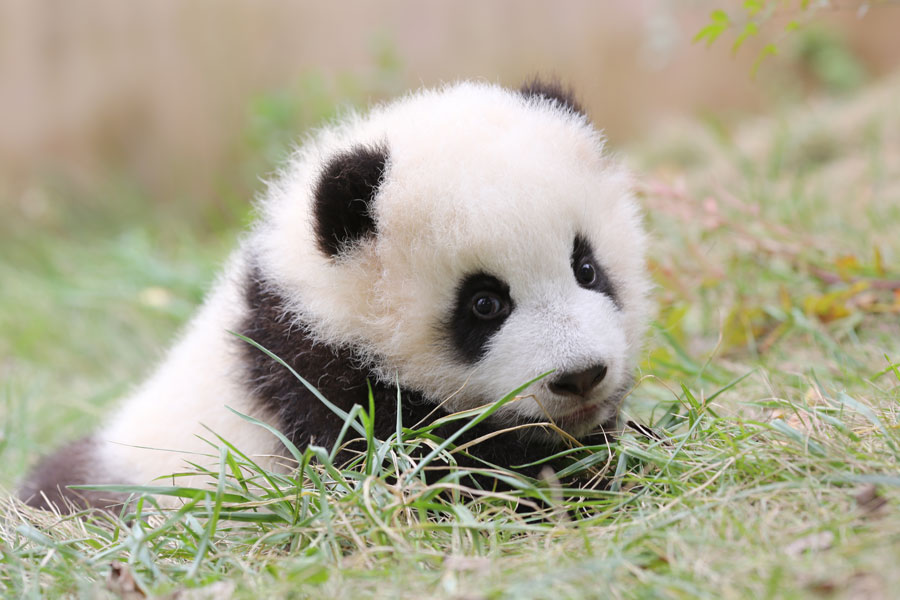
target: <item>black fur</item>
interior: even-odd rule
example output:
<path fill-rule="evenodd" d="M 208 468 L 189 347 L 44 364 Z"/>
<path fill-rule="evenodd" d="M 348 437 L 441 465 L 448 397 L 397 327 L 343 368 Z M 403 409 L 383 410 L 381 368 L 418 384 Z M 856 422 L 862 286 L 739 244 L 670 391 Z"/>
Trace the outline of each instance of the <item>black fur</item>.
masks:
<path fill-rule="evenodd" d="M 519 92 L 527 98 L 536 97 L 541 97 L 555 101 L 561 106 L 572 112 L 587 116 L 586 112 L 580 103 L 576 99 L 573 91 L 569 88 L 565 86 L 558 80 L 542 80 L 537 77 L 525 83 L 519 88 Z"/>
<path fill-rule="evenodd" d="M 354 243 L 375 232 L 375 223 L 371 205 L 384 174 L 389 156 L 386 146 L 358 146 L 331 158 L 323 169 L 314 193 L 314 210 L 315 227 L 319 249 L 328 256 L 333 257 Z"/>
<path fill-rule="evenodd" d="M 89 437 L 66 445 L 44 459 L 29 475 L 18 494 L 23 501 L 32 506 L 48 510 L 54 505 L 63 513 L 68 513 L 68 502 L 78 509 L 92 507 L 111 509 L 121 506 L 127 500 L 128 494 L 71 489 L 66 486 L 75 485 L 123 483 L 97 474 L 97 460 L 95 456 L 96 441 Z"/>
<path fill-rule="evenodd" d="M 239 332 L 280 357 L 333 403 L 348 412 L 357 403 L 368 406 L 367 380 L 371 383 L 375 405 L 375 435 L 382 440 L 390 436 L 396 428 L 397 391 L 395 386 L 378 381 L 358 365 L 349 350 L 312 342 L 303 325 L 296 322 L 296 316 L 286 311 L 284 302 L 276 290 L 254 268 L 245 283 L 247 312 Z M 258 403 L 276 415 L 279 429 L 299 448 L 314 444 L 331 449 L 344 423 L 285 368 L 251 345 L 239 340 L 245 370 L 234 375 L 244 381 Z M 19 492 L 19 497 L 32 506 L 47 509 L 52 505 L 68 513 L 67 501 L 77 508 L 93 507 L 113 509 L 122 506 L 129 496 L 125 494 L 68 489 L 70 485 L 121 483 L 127 473 L 114 479 L 97 472 L 96 440 L 85 438 L 65 446 L 41 462 L 31 473 Z M 467 449 L 469 453 L 492 464 L 507 467 L 535 462 L 558 450 L 560 446 L 517 433 L 504 433 Z M 426 423 L 446 413 L 414 391 L 402 390 L 402 423 L 407 426 Z M 490 289 L 508 295 L 508 287 L 495 278 L 482 274 L 466 279 L 476 289 Z M 584 444 L 603 444 L 616 426 L 615 417 L 584 440 Z M 491 433 L 494 427 L 485 421 L 467 432 L 455 442 L 461 445 Z M 435 435 L 445 438 L 455 432 L 463 423 L 455 423 L 433 430 Z M 541 466 L 519 469 L 522 474 L 537 477 Z M 481 466 L 478 462 L 459 456 L 458 463 L 468 466 Z M 491 486 L 492 480 L 480 479 L 478 484 Z"/>
<path fill-rule="evenodd" d="M 354 404 L 368 404 L 367 380 L 372 384 L 375 408 L 375 436 L 385 440 L 396 428 L 397 389 L 394 385 L 382 383 L 360 368 L 349 350 L 312 342 L 303 327 L 295 323 L 295 316 L 286 312 L 282 298 L 261 276 L 258 270 L 251 273 L 246 285 L 246 299 L 249 311 L 240 332 L 278 356 L 316 387 L 330 401 L 348 412 Z M 251 345 L 241 342 L 247 384 L 259 403 L 276 414 L 280 430 L 300 449 L 312 443 L 331 449 L 343 425 L 343 421 L 323 404 L 285 368 Z M 469 453 L 491 463 L 506 467 L 534 462 L 556 451 L 557 446 L 532 440 L 515 433 L 506 433 L 473 446 Z M 421 422 L 427 423 L 446 413 L 439 409 L 429 418 L 435 406 L 418 393 L 402 389 L 402 423 L 409 428 Z M 487 421 L 470 430 L 455 443 L 464 444 L 494 430 Z M 463 424 L 454 423 L 435 430 L 436 435 L 446 438 Z M 539 468 L 523 469 L 524 474 L 536 476 Z M 606 425 L 611 430 L 616 424 L 612 422 Z"/>
<path fill-rule="evenodd" d="M 599 293 L 607 295 L 614 303 L 617 307 L 621 309 L 621 304 L 615 289 L 606 272 L 595 258 L 592 247 L 589 242 L 585 237 L 578 235 L 574 241 L 572 254 L 570 260 L 573 271 L 577 276 L 577 268 L 586 261 L 590 263 L 594 268 L 596 275 L 595 281 L 590 285 L 586 287 Z"/>
<path fill-rule="evenodd" d="M 478 272 L 465 277 L 457 287 L 455 307 L 449 321 L 445 325 L 453 342 L 453 346 L 461 360 L 468 363 L 475 363 L 485 354 L 489 340 L 500 328 L 505 320 L 514 308 L 508 284 L 496 277 L 483 272 Z M 490 319 L 481 319 L 473 313 L 473 300 L 476 295 L 483 292 L 494 295 L 504 306 L 504 310 L 498 317 Z"/>

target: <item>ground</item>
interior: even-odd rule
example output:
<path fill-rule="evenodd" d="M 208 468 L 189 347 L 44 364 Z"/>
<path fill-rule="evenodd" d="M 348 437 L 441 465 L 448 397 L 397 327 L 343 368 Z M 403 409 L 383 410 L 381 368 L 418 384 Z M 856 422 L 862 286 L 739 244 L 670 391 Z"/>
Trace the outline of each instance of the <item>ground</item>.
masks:
<path fill-rule="evenodd" d="M 222 446 L 220 472 L 211 474 L 208 492 L 182 491 L 187 502 L 181 511 L 156 514 L 149 499 L 138 506 L 138 515 L 67 518 L 32 512 L 8 497 L 16 482 L 40 454 L 91 429 L 124 391 L 146 373 L 201 298 L 245 217 L 181 221 L 177 207 L 150 212 L 138 194 L 117 187 L 118 202 L 93 202 L 56 192 L 28 198 L 23 220 L 0 223 L 0 460 L 0 585 L 10 597 L 265 597 L 447 597 L 454 598 L 635 597 L 658 598 L 809 597 L 888 598 L 900 585 L 900 473 L 900 132 L 900 79 L 894 78 L 851 97 L 835 97 L 780 110 L 776 116 L 728 126 L 717 122 L 678 122 L 631 148 L 617 148 L 639 174 L 638 185 L 654 240 L 651 257 L 658 311 L 637 386 L 628 399 L 626 418 L 647 428 L 630 427 L 610 449 L 594 448 L 576 456 L 612 484 L 568 499 L 544 484 L 522 483 L 518 496 L 545 499 L 543 512 L 515 511 L 506 495 L 457 496 L 414 481 L 403 487 L 389 475 L 411 470 L 404 444 L 371 442 L 367 466 L 331 467 L 327 454 L 294 479 L 263 473 L 233 448 Z"/>

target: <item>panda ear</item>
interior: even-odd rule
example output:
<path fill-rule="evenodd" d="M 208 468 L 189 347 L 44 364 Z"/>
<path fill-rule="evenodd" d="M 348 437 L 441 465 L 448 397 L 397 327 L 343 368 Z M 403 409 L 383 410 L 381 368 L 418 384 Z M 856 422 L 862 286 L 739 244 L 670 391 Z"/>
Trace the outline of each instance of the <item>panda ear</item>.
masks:
<path fill-rule="evenodd" d="M 542 80 L 538 77 L 534 78 L 524 83 L 519 89 L 519 93 L 528 99 L 536 97 L 554 101 L 560 106 L 571 112 L 587 116 L 586 112 L 582 106 L 576 99 L 573 91 L 569 88 L 561 83 L 558 79 Z"/>
<path fill-rule="evenodd" d="M 315 230 L 319 248 L 326 256 L 333 257 L 354 243 L 375 232 L 375 224 L 372 205 L 385 171 L 389 155 L 386 145 L 366 146 L 361 145 L 342 152 L 332 157 L 323 168 L 314 192 L 314 216 Z"/>

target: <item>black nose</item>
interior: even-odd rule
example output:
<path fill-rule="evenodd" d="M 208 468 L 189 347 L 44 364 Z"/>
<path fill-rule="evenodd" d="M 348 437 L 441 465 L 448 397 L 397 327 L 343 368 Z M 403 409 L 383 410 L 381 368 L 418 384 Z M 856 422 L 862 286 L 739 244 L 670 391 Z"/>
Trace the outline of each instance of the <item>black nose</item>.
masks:
<path fill-rule="evenodd" d="M 550 390 L 557 394 L 584 397 L 602 381 L 607 373 L 607 366 L 601 363 L 592 366 L 586 370 L 575 372 L 564 373 L 549 384 Z"/>

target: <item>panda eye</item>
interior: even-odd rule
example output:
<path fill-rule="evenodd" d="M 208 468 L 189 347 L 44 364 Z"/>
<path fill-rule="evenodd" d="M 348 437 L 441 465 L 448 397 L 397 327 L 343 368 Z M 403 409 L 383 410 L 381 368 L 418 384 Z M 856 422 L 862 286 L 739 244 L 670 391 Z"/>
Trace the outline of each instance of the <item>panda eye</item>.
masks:
<path fill-rule="evenodd" d="M 482 270 L 465 275 L 457 284 L 452 311 L 448 319 L 440 325 L 448 331 L 458 359 L 467 364 L 474 364 L 481 360 L 490 348 L 490 341 L 501 329 L 506 319 L 515 309 L 515 303 L 511 297 L 509 284 L 495 276 Z"/>
<path fill-rule="evenodd" d="M 494 319 L 508 313 L 508 308 L 505 304 L 496 294 L 488 292 L 481 292 L 473 296 L 471 305 L 473 314 L 480 319 L 487 320 Z"/>
<path fill-rule="evenodd" d="M 617 308 L 621 309 L 621 304 L 617 295 L 616 290 L 603 267 L 596 259 L 589 241 L 583 235 L 576 235 L 573 245 L 572 253 L 570 257 L 570 264 L 577 283 L 582 288 L 608 296 Z"/>
<path fill-rule="evenodd" d="M 586 287 L 592 286 L 597 281 L 597 275 L 595 267 L 590 260 L 585 260 L 576 268 L 575 273 L 576 279 L 581 286 Z"/>

